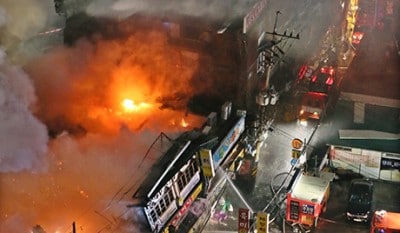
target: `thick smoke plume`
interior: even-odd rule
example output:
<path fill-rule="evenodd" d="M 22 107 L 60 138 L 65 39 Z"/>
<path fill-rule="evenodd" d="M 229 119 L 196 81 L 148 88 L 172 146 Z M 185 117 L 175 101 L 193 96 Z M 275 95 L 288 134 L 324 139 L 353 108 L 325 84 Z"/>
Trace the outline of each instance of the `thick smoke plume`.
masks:
<path fill-rule="evenodd" d="M 0 232 L 27 233 L 39 224 L 47 232 L 70 232 L 73 220 L 77 223 L 78 232 L 98 232 L 104 229 L 113 229 L 119 232 L 134 232 L 135 226 L 121 230 L 121 223 L 130 216 L 127 207 L 132 193 L 148 171 L 151 165 L 167 148 L 155 148 L 146 155 L 147 150 L 161 131 L 173 138 L 183 131 L 202 125 L 203 118 L 194 116 L 187 112 L 185 103 L 193 91 L 189 81 L 198 68 L 197 54 L 189 52 L 182 52 L 166 45 L 166 37 L 158 25 L 146 31 L 134 32 L 130 27 L 131 36 L 104 40 L 100 37 L 91 40 L 81 39 L 72 47 L 57 46 L 38 56 L 32 57 L 30 51 L 24 50 L 26 43 L 43 31 L 53 28 L 50 18 L 55 16 L 49 11 L 52 1 L 6 1 L 1 3 L 0 14 L 1 45 L 4 49 L 0 57 L 0 164 Z M 16 8 L 27 14 L 17 15 Z M 48 40 L 44 35 L 41 40 Z"/>
<path fill-rule="evenodd" d="M 46 126 L 36 118 L 32 113 L 30 109 L 35 103 L 36 99 L 33 86 L 31 81 L 23 70 L 19 67 L 9 64 L 6 60 L 5 53 L 0 50 L 0 133 L 0 172 L 13 172 L 25 169 L 37 171 L 38 170 L 43 170 L 44 163 L 44 156 L 46 152 L 48 139 Z"/>
<path fill-rule="evenodd" d="M 47 150 L 47 145 L 48 139 L 46 126 L 35 117 L 32 113 L 36 103 L 36 99 L 35 90 L 32 81 L 20 65 L 11 63 L 11 58 L 18 49 L 18 43 L 35 34 L 46 24 L 47 16 L 46 10 L 48 5 L 42 1 L 19 1 L 17 5 L 14 1 L 6 1 L 0 2 L 0 113 L 1 122 L 0 127 L 0 172 L 16 172 L 21 170 L 42 171 L 46 169 L 45 154 Z M 25 16 L 21 21 L 21 14 Z M 25 5 L 21 8 L 19 4 Z"/>
<path fill-rule="evenodd" d="M 158 0 L 151 0 L 147 1 L 139 0 L 119 0 L 115 1 L 103 0 L 93 0 L 89 5 L 86 10 L 88 14 L 96 16 L 119 18 L 129 17 L 137 13 L 141 13 L 158 15 L 163 14 L 173 14 L 186 15 L 196 17 L 202 17 L 207 18 L 210 20 L 223 19 L 232 14 L 236 15 L 243 14 L 245 9 L 252 4 L 251 1 L 246 0 L 232 1 L 223 1 L 207 0 L 203 1 L 191 0 L 182 1 L 178 0 L 168 1 L 168 4 Z"/>
<path fill-rule="evenodd" d="M 26 41 L 36 36 L 47 27 L 52 27 L 60 22 L 60 18 L 56 14 L 54 10 L 54 2 L 51 0 L 2 0 L 0 3 L 0 46 L 7 54 L 10 61 L 17 63 L 22 63 L 35 54 L 37 48 L 33 47 L 28 50 L 27 48 L 23 48 Z"/>

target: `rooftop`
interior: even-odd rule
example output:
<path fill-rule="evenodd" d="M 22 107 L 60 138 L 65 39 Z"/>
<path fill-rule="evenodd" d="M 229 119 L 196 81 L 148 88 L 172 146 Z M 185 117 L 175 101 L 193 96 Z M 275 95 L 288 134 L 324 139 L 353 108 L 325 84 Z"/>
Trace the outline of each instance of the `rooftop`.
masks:
<path fill-rule="evenodd" d="M 295 185 L 295 186 L 292 192 L 292 196 L 299 199 L 318 203 L 321 203 L 325 195 L 330 183 L 328 178 L 326 179 L 318 177 L 303 175 L 301 175 L 301 176 Z"/>
<path fill-rule="evenodd" d="M 364 124 L 358 124 L 353 122 L 354 112 L 353 113 L 354 104 L 349 101 L 339 101 L 336 106 L 331 127 L 328 133 L 330 135 L 328 142 L 331 145 L 339 145 L 349 147 L 359 148 L 392 153 L 400 153 L 400 145 L 398 135 L 400 131 L 400 122 L 399 117 L 400 109 L 379 107 L 380 106 L 365 106 L 369 114 L 365 114 Z M 369 133 L 368 136 L 361 137 L 360 135 L 351 137 L 346 137 L 341 130 L 352 130 L 352 132 L 375 132 L 373 133 Z M 343 135 L 339 135 L 341 131 Z"/>

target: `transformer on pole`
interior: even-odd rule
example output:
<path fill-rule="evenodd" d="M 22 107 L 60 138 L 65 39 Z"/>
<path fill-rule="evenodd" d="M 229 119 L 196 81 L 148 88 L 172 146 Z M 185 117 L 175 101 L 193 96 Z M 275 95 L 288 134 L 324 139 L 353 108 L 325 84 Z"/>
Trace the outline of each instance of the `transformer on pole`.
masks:
<path fill-rule="evenodd" d="M 273 31 L 271 32 L 264 32 L 260 35 L 258 43 L 257 72 L 259 76 L 263 81 L 259 92 L 256 97 L 256 102 L 259 108 L 259 122 L 260 120 L 259 129 L 259 137 L 264 137 L 267 131 L 268 127 L 269 118 L 267 115 L 267 111 L 266 107 L 269 105 L 275 105 L 279 99 L 279 95 L 273 86 L 270 85 L 270 79 L 272 70 L 277 63 L 279 63 L 280 57 L 284 55 L 284 51 L 278 46 L 280 42 L 284 39 L 301 39 L 298 33 L 294 36 L 292 31 L 289 35 L 286 31 L 282 34 L 277 32 L 278 15 L 282 13 L 280 11 L 276 11 L 276 14 Z M 266 39 L 264 35 L 268 35 L 272 35 L 272 39 Z"/>

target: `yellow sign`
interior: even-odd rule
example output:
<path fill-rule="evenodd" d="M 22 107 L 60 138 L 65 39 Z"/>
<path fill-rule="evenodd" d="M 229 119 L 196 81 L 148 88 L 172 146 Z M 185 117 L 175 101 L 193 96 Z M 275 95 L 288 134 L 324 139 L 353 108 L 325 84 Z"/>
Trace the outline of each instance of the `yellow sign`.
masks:
<path fill-rule="evenodd" d="M 292 149 L 292 158 L 299 159 L 301 155 L 301 151 L 300 150 Z"/>
<path fill-rule="evenodd" d="M 265 233 L 269 232 L 268 228 L 269 214 L 268 214 L 264 212 L 258 212 L 256 217 L 256 221 L 257 233 Z"/>
<path fill-rule="evenodd" d="M 214 169 L 212 155 L 211 150 L 206 149 L 202 149 L 199 151 L 201 163 L 203 174 L 207 177 L 214 177 L 215 175 L 215 171 Z"/>

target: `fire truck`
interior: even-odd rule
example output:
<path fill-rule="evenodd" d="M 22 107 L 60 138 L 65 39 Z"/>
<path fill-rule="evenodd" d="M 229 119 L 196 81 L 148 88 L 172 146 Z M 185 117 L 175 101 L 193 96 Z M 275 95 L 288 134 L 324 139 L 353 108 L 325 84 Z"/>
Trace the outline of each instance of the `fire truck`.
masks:
<path fill-rule="evenodd" d="M 304 174 L 300 174 L 295 180 L 292 187 L 287 194 L 286 211 L 286 220 L 294 225 L 298 224 L 304 228 L 309 229 L 317 226 L 318 218 L 326 209 L 330 191 L 330 184 L 334 177 L 334 173 L 323 172 L 318 176 L 312 176 Z"/>
<path fill-rule="evenodd" d="M 326 93 L 312 92 L 307 92 L 303 94 L 301 102 L 301 109 L 299 113 L 298 119 L 300 124 L 305 124 L 309 120 L 320 120 L 325 114 L 326 107 L 328 100 L 328 96 Z"/>
<path fill-rule="evenodd" d="M 301 96 L 300 109 L 298 117 L 298 122 L 303 125 L 306 125 L 308 120 L 315 120 L 320 121 L 324 117 L 327 107 L 329 99 L 329 94 L 333 87 L 335 79 L 335 70 L 332 66 L 328 66 L 324 65 L 311 75 L 310 74 L 308 78 L 306 75 L 303 79 L 309 79 L 307 80 L 303 80 L 303 92 Z"/>
<path fill-rule="evenodd" d="M 384 210 L 379 210 L 381 211 L 375 211 L 375 212 L 372 218 L 371 224 L 370 233 L 400 233 L 400 213 L 390 212 L 388 212 Z"/>

